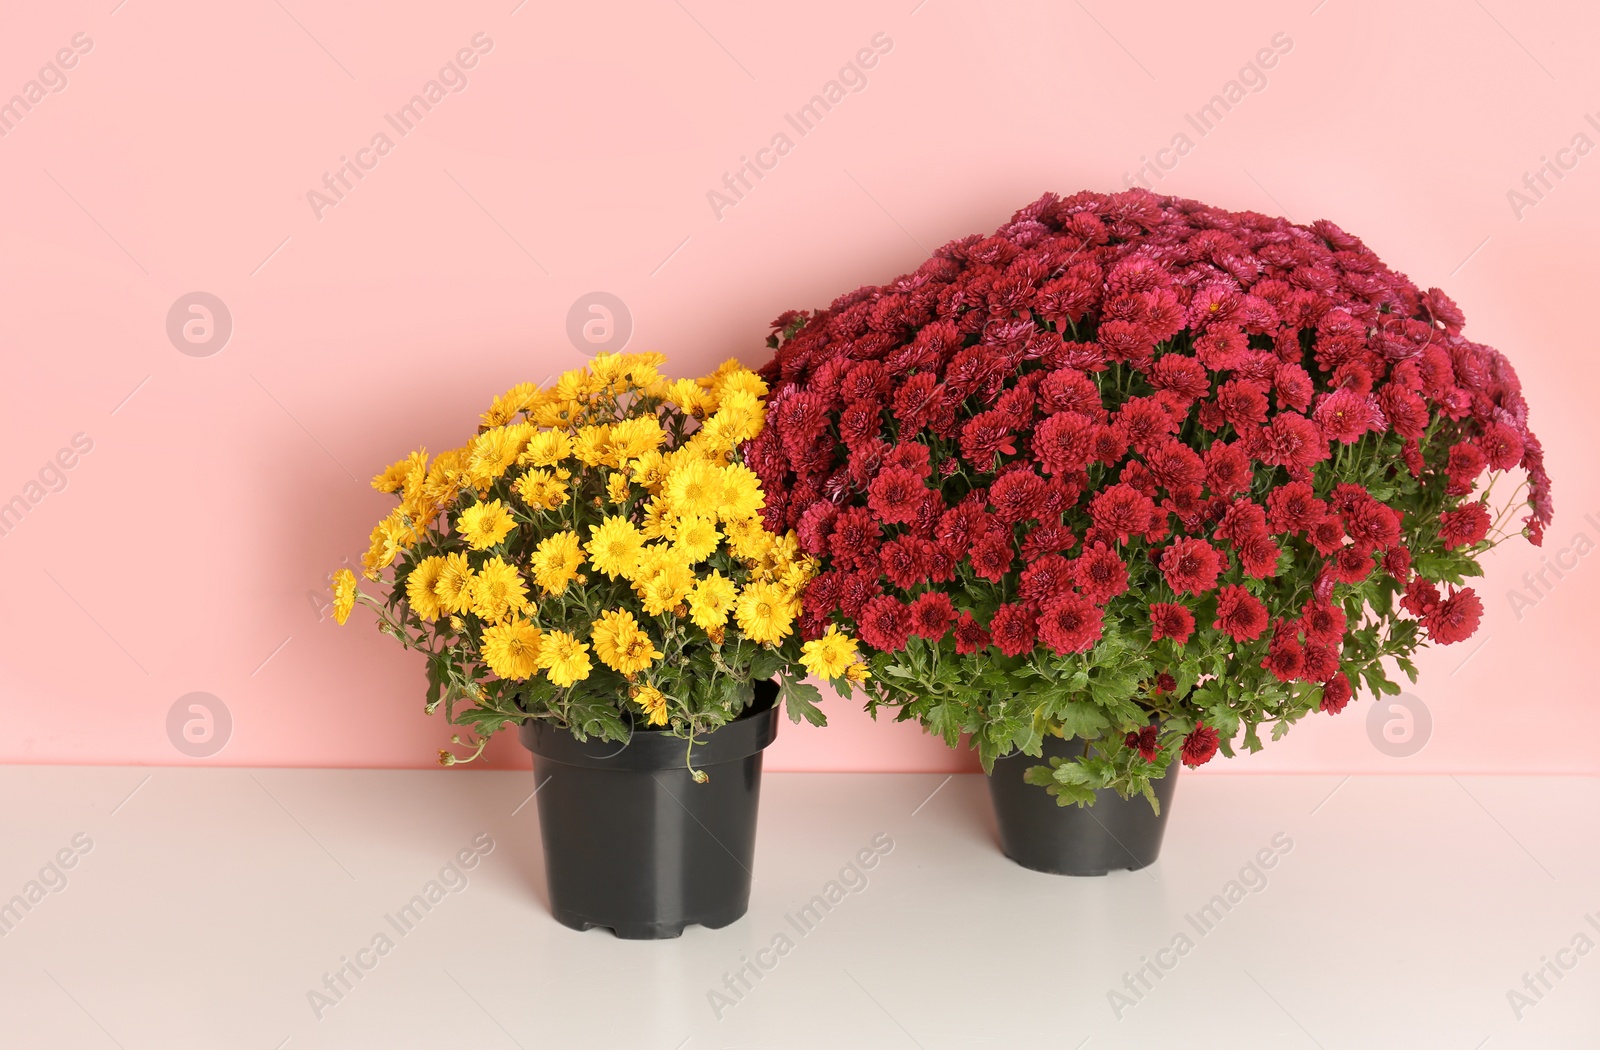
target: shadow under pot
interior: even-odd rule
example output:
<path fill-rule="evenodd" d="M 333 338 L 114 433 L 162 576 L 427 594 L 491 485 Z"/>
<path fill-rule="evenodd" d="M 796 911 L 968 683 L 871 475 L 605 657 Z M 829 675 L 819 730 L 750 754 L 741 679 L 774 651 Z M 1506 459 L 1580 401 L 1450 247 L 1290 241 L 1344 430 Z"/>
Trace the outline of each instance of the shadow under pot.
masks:
<path fill-rule="evenodd" d="M 744 916 L 750 897 L 763 751 L 777 736 L 776 683 L 756 682 L 753 706 L 694 745 L 691 762 L 709 776 L 707 782 L 695 784 L 686 764 L 689 742 L 660 730 L 636 728 L 626 745 L 593 737 L 582 743 L 560 727 L 532 718 L 520 725 L 520 739 L 532 754 L 542 841 L 552 913 L 561 924 L 580 930 L 604 926 L 623 939 L 674 939 L 691 923 L 719 929 Z"/>
<path fill-rule="evenodd" d="M 1023 777 L 1028 767 L 1049 763 L 1050 757 L 1071 758 L 1082 753 L 1083 741 L 1046 736 L 1042 758 L 1016 753 L 997 759 L 988 780 L 997 821 L 1001 848 L 1006 856 L 1023 867 L 1047 873 L 1076 876 L 1098 876 L 1121 870 L 1137 870 L 1152 864 L 1158 857 L 1175 787 L 1178 763 L 1174 762 L 1164 777 L 1151 783 L 1161 808 L 1158 816 L 1141 794 L 1123 800 L 1113 789 L 1098 789 L 1093 806 L 1060 805 L 1044 788 L 1027 783 Z"/>

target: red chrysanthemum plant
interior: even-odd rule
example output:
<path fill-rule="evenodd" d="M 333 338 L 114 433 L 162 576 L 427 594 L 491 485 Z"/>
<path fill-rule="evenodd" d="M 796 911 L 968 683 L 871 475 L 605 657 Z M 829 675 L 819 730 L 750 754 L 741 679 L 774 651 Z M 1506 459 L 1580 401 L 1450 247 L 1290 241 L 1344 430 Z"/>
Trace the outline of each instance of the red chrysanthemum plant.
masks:
<path fill-rule="evenodd" d="M 1253 751 L 1313 711 L 1340 712 L 1362 686 L 1375 695 L 1399 692 L 1385 661 L 1415 678 L 1411 655 L 1424 642 L 1458 643 L 1476 630 L 1483 604 L 1465 581 L 1522 505 L 1521 532 L 1537 545 L 1551 516 L 1549 481 L 1515 373 L 1501 353 L 1463 337 L 1461 310 L 1438 289 L 1421 290 L 1332 223 L 1300 224 L 1137 191 L 1040 198 L 991 236 L 960 239 L 888 286 L 859 288 L 818 313 L 787 313 L 775 323 L 768 427 L 744 452 L 765 487 L 769 528 L 792 529 L 825 569 L 804 590 L 802 632 L 814 638 L 836 623 L 872 648 L 869 708 L 889 706 L 955 745 L 966 732 L 985 766 L 1014 749 L 1037 755 L 1046 732 L 1085 740 L 1082 758 L 1029 770 L 1062 804 L 1091 802 L 1097 787 L 1144 795 L 1175 759 L 1197 766 L 1239 741 Z"/>

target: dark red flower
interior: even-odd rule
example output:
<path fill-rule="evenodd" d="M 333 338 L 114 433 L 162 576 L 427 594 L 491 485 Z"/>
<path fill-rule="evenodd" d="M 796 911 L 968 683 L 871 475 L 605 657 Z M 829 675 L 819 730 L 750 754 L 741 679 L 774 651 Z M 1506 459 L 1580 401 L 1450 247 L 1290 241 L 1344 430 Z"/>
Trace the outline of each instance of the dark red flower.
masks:
<path fill-rule="evenodd" d="M 1292 412 L 1279 412 L 1267 426 L 1253 431 L 1249 438 L 1252 453 L 1268 465 L 1288 467 L 1292 469 L 1308 469 L 1328 457 L 1327 440 L 1311 420 Z"/>
<path fill-rule="evenodd" d="M 1286 408 L 1303 413 L 1310 405 L 1314 391 L 1313 380 L 1307 371 L 1297 363 L 1282 362 L 1276 366 L 1274 372 L 1274 382 L 1279 408 Z"/>
<path fill-rule="evenodd" d="M 1449 483 L 1448 492 L 1452 495 L 1464 495 L 1471 492 L 1477 479 L 1488 465 L 1488 460 L 1484 453 L 1471 443 L 1461 441 L 1449 449 L 1447 472 Z"/>
<path fill-rule="evenodd" d="M 1279 571 L 1283 556 L 1283 549 L 1266 532 L 1259 532 L 1252 535 L 1235 548 L 1245 574 L 1255 579 L 1266 579 L 1276 575 Z"/>
<path fill-rule="evenodd" d="M 987 647 L 991 643 L 990 633 L 974 620 L 970 613 L 963 611 L 958 616 L 954 628 L 956 652 L 960 655 L 968 655 Z"/>
<path fill-rule="evenodd" d="M 1008 535 L 1002 534 L 989 534 L 976 541 L 970 550 L 969 557 L 973 570 L 977 575 L 992 582 L 998 582 L 1009 572 L 1014 561 L 1015 549 Z"/>
<path fill-rule="evenodd" d="M 1267 514 L 1259 505 L 1247 499 L 1235 499 L 1227 504 L 1213 531 L 1216 538 L 1226 540 L 1237 546 L 1255 535 L 1267 532 Z"/>
<path fill-rule="evenodd" d="M 1371 398 L 1348 388 L 1341 388 L 1324 395 L 1319 401 L 1312 416 L 1326 438 L 1348 444 L 1359 440 L 1361 436 L 1381 423 L 1382 418 Z"/>
<path fill-rule="evenodd" d="M 930 419 L 937 403 L 937 392 L 938 378 L 931 373 L 921 372 L 908 377 L 901 382 L 894 396 L 892 410 L 901 434 L 908 436 L 920 430 Z M 871 362 L 881 368 L 879 362 Z"/>
<path fill-rule="evenodd" d="M 1486 457 L 1489 465 L 1493 470 L 1508 470 L 1518 465 L 1524 453 L 1524 443 L 1519 435 L 1513 428 L 1502 422 L 1496 421 L 1487 426 L 1477 444 Z"/>
<path fill-rule="evenodd" d="M 1164 579 L 1177 594 L 1201 593 L 1214 587 L 1223 564 L 1214 547 L 1202 539 L 1181 538 L 1176 540 L 1161 553 L 1159 563 Z"/>
<path fill-rule="evenodd" d="M 877 522 L 866 508 L 852 507 L 840 513 L 834 523 L 834 530 L 829 540 L 829 546 L 835 565 L 847 569 L 871 564 L 875 558 L 880 532 Z"/>
<path fill-rule="evenodd" d="M 1464 503 L 1455 510 L 1443 512 L 1440 516 L 1439 539 L 1448 549 L 1476 544 L 1486 537 L 1491 522 L 1488 510 L 1482 502 Z"/>
<path fill-rule="evenodd" d="M 1032 448 L 1035 456 L 1046 474 L 1070 473 L 1085 468 L 1091 460 L 1095 427 L 1091 420 L 1077 412 L 1058 412 L 1045 419 L 1035 430 L 1032 440 Z"/>
<path fill-rule="evenodd" d="M 877 474 L 868 487 L 868 504 L 884 524 L 907 523 L 915 521 L 928 491 L 923 479 L 916 473 L 903 467 L 888 467 Z"/>
<path fill-rule="evenodd" d="M 1101 638 L 1103 610 L 1077 594 L 1065 594 L 1045 604 L 1039 616 L 1037 629 L 1040 638 L 1057 656 L 1085 651 Z"/>
<path fill-rule="evenodd" d="M 1210 377 L 1204 366 L 1194 358 L 1177 353 L 1167 353 L 1157 359 L 1149 376 L 1150 383 L 1158 389 L 1170 390 L 1191 401 L 1205 397 L 1210 391 Z"/>
<path fill-rule="evenodd" d="M 1005 604 L 996 610 L 990 625 L 993 642 L 1006 656 L 1017 656 L 1033 650 L 1036 636 L 1036 616 L 1027 606 L 1018 604 Z"/>
<path fill-rule="evenodd" d="M 1419 618 L 1428 615 L 1439 605 L 1440 594 L 1436 584 L 1417 574 L 1408 584 L 1400 603 L 1404 610 Z"/>
<path fill-rule="evenodd" d="M 1366 494 L 1363 490 L 1349 509 L 1342 514 L 1344 528 L 1353 541 L 1372 548 L 1387 548 L 1399 539 L 1401 527 L 1400 517 L 1390 508 Z"/>
<path fill-rule="evenodd" d="M 1164 748 L 1158 742 L 1159 728 L 1153 724 L 1135 732 L 1128 732 L 1125 737 L 1125 746 L 1138 752 L 1143 759 L 1148 762 L 1153 761 Z"/>
<path fill-rule="evenodd" d="M 1344 528 L 1336 517 L 1330 516 L 1317 522 L 1308 534 L 1313 546 L 1320 554 L 1326 556 L 1332 554 L 1341 547 L 1345 539 Z"/>
<path fill-rule="evenodd" d="M 1267 501 L 1268 518 L 1273 532 L 1282 533 L 1309 532 L 1327 515 L 1327 506 L 1315 497 L 1311 485 L 1300 481 L 1291 481 L 1277 487 L 1268 494 Z"/>
<path fill-rule="evenodd" d="M 1403 585 L 1409 584 L 1412 561 L 1411 553 L 1408 548 L 1400 545 L 1396 545 L 1385 551 L 1382 557 L 1382 565 L 1385 571 L 1398 582 Z"/>
<path fill-rule="evenodd" d="M 1165 638 L 1173 640 L 1180 646 L 1186 644 L 1193 632 L 1195 623 L 1192 612 L 1185 606 L 1177 603 L 1154 603 L 1148 608 L 1152 629 L 1152 642 Z"/>
<path fill-rule="evenodd" d="M 1348 678 L 1341 672 L 1326 680 L 1323 685 L 1323 693 L 1319 705 L 1319 710 L 1332 714 L 1336 714 L 1343 710 L 1353 696 Z"/>
<path fill-rule="evenodd" d="M 1336 577 L 1341 582 L 1350 584 L 1361 583 L 1371 575 L 1374 565 L 1370 549 L 1355 545 L 1345 545 L 1336 552 L 1333 561 Z"/>
<path fill-rule="evenodd" d="M 857 619 L 858 632 L 862 640 L 875 649 L 884 652 L 897 652 L 905 647 L 911 628 L 910 608 L 902 602 L 887 596 L 880 596 L 869 600 Z"/>
<path fill-rule="evenodd" d="M 1319 642 L 1307 640 L 1303 646 L 1303 678 L 1308 681 L 1323 681 L 1339 671 L 1339 655 L 1333 647 Z"/>
<path fill-rule="evenodd" d="M 940 591 L 930 591 L 919 596 L 911 605 L 910 618 L 911 632 L 931 642 L 941 641 L 956 619 L 956 614 L 948 594 Z"/>
<path fill-rule="evenodd" d="M 1266 607 L 1243 587 L 1235 585 L 1227 585 L 1218 590 L 1217 617 L 1212 626 L 1227 634 L 1237 642 L 1255 641 L 1265 630 L 1270 620 Z"/>
<path fill-rule="evenodd" d="M 1050 554 L 1039 559 L 1023 569 L 1019 587 L 1019 595 L 1028 602 L 1036 606 L 1045 604 L 1069 592 L 1075 576 L 1073 563 L 1059 554 Z"/>
<path fill-rule="evenodd" d="M 1114 428 L 1121 437 L 1138 452 L 1145 453 L 1176 430 L 1179 423 L 1155 397 L 1130 398 L 1115 415 Z"/>
<path fill-rule="evenodd" d="M 1344 612 L 1337 606 L 1331 603 L 1313 598 L 1303 606 L 1300 621 L 1300 629 L 1305 633 L 1307 640 L 1329 645 L 1338 645 L 1344 637 L 1346 626 L 1346 618 Z"/>
<path fill-rule="evenodd" d="M 911 471 L 920 478 L 926 480 L 932 476 L 933 471 L 931 463 L 929 447 L 917 441 L 903 439 L 890 450 L 883 460 L 885 468 L 899 468 Z"/>
<path fill-rule="evenodd" d="M 1463 587 L 1437 603 L 1432 609 L 1424 613 L 1421 620 L 1431 639 L 1441 644 L 1452 644 L 1466 639 L 1477 631 L 1483 611 L 1482 602 L 1471 587 Z"/>
<path fill-rule="evenodd" d="M 1045 491 L 1045 482 L 1031 471 L 1026 469 L 1006 470 L 997 478 L 988 490 L 988 499 L 998 520 L 1007 524 L 1019 522 L 1039 516 Z"/>
<path fill-rule="evenodd" d="M 1170 491 L 1186 488 L 1198 489 L 1205 479 L 1205 465 L 1200 455 L 1187 446 L 1168 436 L 1162 439 L 1146 456 L 1146 465 L 1159 484 Z"/>
<path fill-rule="evenodd" d="M 1047 554 L 1064 552 L 1071 549 L 1077 543 L 1077 538 L 1071 530 L 1059 525 L 1037 525 L 1024 538 L 1020 552 L 1025 562 L 1035 561 Z"/>
<path fill-rule="evenodd" d="M 1238 443 L 1214 442 L 1205 453 L 1206 483 L 1214 494 L 1223 496 L 1248 491 L 1253 479 L 1252 465 L 1245 449 Z"/>
<path fill-rule="evenodd" d="M 1214 728 L 1201 723 L 1184 738 L 1181 749 L 1181 761 L 1189 767 L 1196 767 L 1205 764 L 1217 753 L 1220 744 L 1219 735 Z"/>
<path fill-rule="evenodd" d="M 1260 665 L 1281 681 L 1288 682 L 1297 678 L 1302 674 L 1304 667 L 1304 650 L 1291 629 L 1287 631 L 1280 628 L 1275 633 L 1266 656 Z"/>
<path fill-rule="evenodd" d="M 1127 591 L 1129 584 L 1127 566 L 1117 554 L 1103 543 L 1097 543 L 1083 551 L 1073 562 L 1074 580 L 1078 587 L 1091 601 L 1101 604 Z"/>
<path fill-rule="evenodd" d="M 928 541 L 908 536 L 901 536 L 884 543 L 878 554 L 879 565 L 885 577 L 897 588 L 908 589 L 929 581 L 932 570 L 932 544 Z"/>
<path fill-rule="evenodd" d="M 820 556 L 828 552 L 828 539 L 831 534 L 834 522 L 838 516 L 838 507 L 829 501 L 823 500 L 811 504 L 802 515 L 797 530 L 797 537 L 801 550 L 814 556 Z"/>
<path fill-rule="evenodd" d="M 1103 535 L 1116 537 L 1118 543 L 1126 543 L 1130 536 L 1147 532 L 1156 507 L 1151 499 L 1128 484 L 1118 483 L 1104 489 L 1093 497 L 1089 505 L 1089 514 L 1095 528 Z"/>
<path fill-rule="evenodd" d="M 961 432 L 960 447 L 962 456 L 969 464 L 982 471 L 992 471 L 996 455 L 1016 455 L 1016 435 L 1006 420 L 997 413 L 985 412 L 975 416 L 963 425 Z"/>
<path fill-rule="evenodd" d="M 1234 379 L 1222 384 L 1216 395 L 1216 405 L 1220 417 L 1242 433 L 1248 427 L 1258 426 L 1266 421 L 1268 406 L 1266 391 L 1262 384 Z"/>

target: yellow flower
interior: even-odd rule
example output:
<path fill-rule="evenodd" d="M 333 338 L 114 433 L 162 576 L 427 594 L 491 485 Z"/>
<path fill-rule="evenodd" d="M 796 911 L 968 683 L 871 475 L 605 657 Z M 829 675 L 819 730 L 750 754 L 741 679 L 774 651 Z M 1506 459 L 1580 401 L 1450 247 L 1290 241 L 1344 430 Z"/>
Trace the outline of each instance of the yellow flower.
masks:
<path fill-rule="evenodd" d="M 484 659 L 494 673 L 503 679 L 524 680 L 531 676 L 540 665 L 543 638 L 541 630 L 528 621 L 517 618 L 506 623 L 490 626 L 483 633 L 480 649 Z"/>
<path fill-rule="evenodd" d="M 680 604 L 690 593 L 695 585 L 696 577 L 688 566 L 670 556 L 662 560 L 654 572 L 647 578 L 643 578 L 634 585 L 642 600 L 645 612 L 650 615 L 660 615 Z"/>
<path fill-rule="evenodd" d="M 860 686 L 868 679 L 872 677 L 865 662 L 855 662 L 846 671 L 846 678 L 849 683 Z"/>
<path fill-rule="evenodd" d="M 579 461 L 590 467 L 597 467 L 608 461 L 611 427 L 603 425 L 582 426 L 576 433 L 574 443 L 574 454 Z"/>
<path fill-rule="evenodd" d="M 454 615 L 468 611 L 471 606 L 474 574 L 465 554 L 457 552 L 446 555 L 438 573 L 434 588 L 442 612 Z"/>
<path fill-rule="evenodd" d="M 333 606 L 334 618 L 339 625 L 345 624 L 353 607 L 357 592 L 357 582 L 354 574 L 349 568 L 343 568 L 334 572 L 331 583 L 334 597 Z"/>
<path fill-rule="evenodd" d="M 480 619 L 491 623 L 503 620 L 509 613 L 520 613 L 528 607 L 525 584 L 516 569 L 496 555 L 479 568 L 471 588 L 471 609 Z"/>
<path fill-rule="evenodd" d="M 643 686 L 638 689 L 634 696 L 634 700 L 644 710 L 648 717 L 648 724 L 657 726 L 668 724 L 667 697 L 659 690 L 651 686 Z"/>
<path fill-rule="evenodd" d="M 624 503 L 630 498 L 632 491 L 628 476 L 624 473 L 613 473 L 607 480 L 607 497 L 611 503 L 616 504 Z"/>
<path fill-rule="evenodd" d="M 778 579 L 778 584 L 794 598 L 798 598 L 806 586 L 816 575 L 817 562 L 810 558 L 804 558 L 789 566 Z"/>
<path fill-rule="evenodd" d="M 422 487 L 422 496 L 432 505 L 439 508 L 445 508 L 453 504 L 461 488 L 461 476 L 466 454 L 461 448 L 445 452 L 434 458 Z"/>
<path fill-rule="evenodd" d="M 774 548 L 774 539 L 757 518 L 736 518 L 725 523 L 724 528 L 731 550 L 736 557 L 746 561 L 755 561 L 766 556 Z"/>
<path fill-rule="evenodd" d="M 718 549 L 721 539 L 714 520 L 706 517 L 690 516 L 679 519 L 674 531 L 673 548 L 690 564 L 702 561 Z"/>
<path fill-rule="evenodd" d="M 822 637 L 803 644 L 801 661 L 809 674 L 830 681 L 840 678 L 852 664 L 857 663 L 857 647 L 855 641 L 848 636 L 840 633 L 836 626 L 830 625 Z"/>
<path fill-rule="evenodd" d="M 539 544 L 531 560 L 535 581 L 548 596 L 563 593 L 568 585 L 575 577 L 583 562 L 579 538 L 576 533 L 564 531 L 545 538 Z"/>
<path fill-rule="evenodd" d="M 723 495 L 718 511 L 719 517 L 726 522 L 737 518 L 751 518 L 758 514 L 766 505 L 763 491 L 758 476 L 742 464 L 732 464 L 722 468 Z"/>
<path fill-rule="evenodd" d="M 746 368 L 736 359 L 730 358 L 722 364 L 712 378 L 712 391 L 721 406 L 731 393 L 743 393 L 755 398 L 764 397 L 768 391 L 768 387 L 758 374 Z"/>
<path fill-rule="evenodd" d="M 632 481 L 644 487 L 653 494 L 658 492 L 668 473 L 668 460 L 659 450 L 650 450 L 635 458 L 629 466 Z"/>
<path fill-rule="evenodd" d="M 548 392 L 545 398 L 535 408 L 533 414 L 535 422 L 542 427 L 569 427 L 574 425 L 583 413 L 583 404 L 577 400 L 563 397 L 559 388 L 554 391 Z"/>
<path fill-rule="evenodd" d="M 619 576 L 633 581 L 637 573 L 640 550 L 644 543 L 644 538 L 633 524 L 624 518 L 616 516 L 607 516 L 600 526 L 590 526 L 591 538 L 586 547 L 591 561 L 597 570 L 604 572 L 613 580 Z"/>
<path fill-rule="evenodd" d="M 456 528 L 474 550 L 485 550 L 501 542 L 516 527 L 513 517 L 497 498 L 486 503 L 477 503 L 463 510 L 456 518 Z"/>
<path fill-rule="evenodd" d="M 407 580 L 407 597 L 413 610 L 425 621 L 431 622 L 437 619 L 441 611 L 441 606 L 437 591 L 438 580 L 446 562 L 445 557 L 431 556 L 424 559 L 414 567 Z"/>
<path fill-rule="evenodd" d="M 630 677 L 646 669 L 663 654 L 656 648 L 649 634 L 637 622 L 631 613 L 625 610 L 611 610 L 601 614 L 594 623 L 591 637 L 596 653 L 602 662 L 613 669 Z"/>
<path fill-rule="evenodd" d="M 664 399 L 675 404 L 686 414 L 697 417 L 703 416 L 712 403 L 710 396 L 697 382 L 691 379 L 677 379 L 670 384 Z"/>
<path fill-rule="evenodd" d="M 379 572 L 393 563 L 394 559 L 415 544 L 417 536 L 400 508 L 396 508 L 374 527 L 370 536 L 369 550 L 363 556 L 364 574 L 370 579 L 377 580 Z"/>
<path fill-rule="evenodd" d="M 794 605 L 777 586 L 765 583 L 753 583 L 746 586 L 739 596 L 735 609 L 735 614 L 740 630 L 752 640 L 762 644 L 776 644 L 790 634 L 795 613 Z"/>
<path fill-rule="evenodd" d="M 687 598 L 692 620 L 698 627 L 708 631 L 724 625 L 735 603 L 737 592 L 733 583 L 715 570 L 710 575 L 701 578 Z"/>
<path fill-rule="evenodd" d="M 665 489 L 676 511 L 682 515 L 695 514 L 709 516 L 716 516 L 724 495 L 725 486 L 719 469 L 701 461 L 688 461 L 674 467 L 666 482 Z"/>
<path fill-rule="evenodd" d="M 568 501 L 568 487 L 553 473 L 547 469 L 536 468 L 529 470 L 520 477 L 513 488 L 531 509 L 540 510 L 556 510 Z"/>
<path fill-rule="evenodd" d="M 651 452 L 657 451 L 667 438 L 655 416 L 640 416 L 623 420 L 612 427 L 608 436 L 607 459 L 608 465 L 619 468 L 630 461 Z"/>
<path fill-rule="evenodd" d="M 661 496 L 655 496 L 646 504 L 640 529 L 643 536 L 648 539 L 658 539 L 667 538 L 671 529 L 672 510 L 669 501 Z"/>
<path fill-rule="evenodd" d="M 571 634 L 561 631 L 552 631 L 542 636 L 538 654 L 538 666 L 545 671 L 551 682 L 560 687 L 568 687 L 588 677 L 592 666 L 587 654 L 590 648 Z"/>
<path fill-rule="evenodd" d="M 398 492 L 414 472 L 419 455 L 425 463 L 426 457 L 425 452 L 413 452 L 404 459 L 398 460 L 372 479 L 371 486 L 379 492 L 390 493 Z"/>
<path fill-rule="evenodd" d="M 538 401 L 539 389 L 531 383 L 525 382 L 517 385 L 496 398 L 482 417 L 483 424 L 490 427 L 502 426 L 510 421 L 517 415 L 531 408 Z"/>
<path fill-rule="evenodd" d="M 594 378 L 603 385 L 609 385 L 621 379 L 627 374 L 631 356 L 615 352 L 603 351 L 594 356 L 590 365 Z"/>
<path fill-rule="evenodd" d="M 472 442 L 467 465 L 468 478 L 477 488 L 486 488 L 505 473 L 521 454 L 533 431 L 529 424 L 515 424 L 496 428 L 480 433 Z"/>
<path fill-rule="evenodd" d="M 533 434 L 519 459 L 519 463 L 538 467 L 547 467 L 555 465 L 572 454 L 572 442 L 570 436 L 562 430 L 542 430 Z"/>

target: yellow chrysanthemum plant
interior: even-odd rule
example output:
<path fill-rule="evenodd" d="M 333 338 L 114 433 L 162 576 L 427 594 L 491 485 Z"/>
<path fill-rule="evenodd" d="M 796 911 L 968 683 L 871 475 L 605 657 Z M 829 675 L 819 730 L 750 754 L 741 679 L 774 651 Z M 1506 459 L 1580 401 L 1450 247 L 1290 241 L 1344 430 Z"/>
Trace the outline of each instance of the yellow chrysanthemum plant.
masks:
<path fill-rule="evenodd" d="M 400 504 L 375 527 L 361 567 L 380 593 L 368 595 L 348 568 L 333 574 L 334 616 L 342 625 L 357 602 L 375 610 L 381 630 L 427 656 L 427 711 L 444 706 L 449 723 L 472 730 L 452 737 L 467 753 L 439 752 L 442 765 L 476 758 L 494 732 L 530 718 L 547 719 L 582 738 L 626 741 L 635 730 L 666 731 L 691 741 L 725 724 L 753 704 L 755 682 L 774 678 L 791 720 L 825 724 L 810 673 L 847 695 L 867 674 L 852 639 L 836 632 L 803 644 L 795 631 L 801 590 L 817 571 L 816 561 L 800 552 L 793 533 L 777 537 L 763 526 L 764 493 L 755 474 L 739 461 L 738 448 L 764 428 L 766 384 L 733 359 L 705 378 L 668 380 L 661 375 L 662 354 L 603 354 L 544 388 L 522 383 L 494 400 L 471 442 L 431 458 L 418 450 L 375 477 L 373 487 L 396 496 Z"/>

